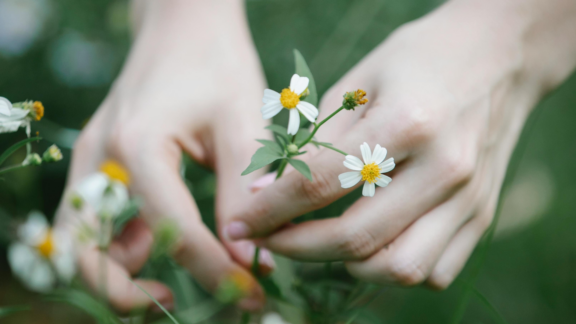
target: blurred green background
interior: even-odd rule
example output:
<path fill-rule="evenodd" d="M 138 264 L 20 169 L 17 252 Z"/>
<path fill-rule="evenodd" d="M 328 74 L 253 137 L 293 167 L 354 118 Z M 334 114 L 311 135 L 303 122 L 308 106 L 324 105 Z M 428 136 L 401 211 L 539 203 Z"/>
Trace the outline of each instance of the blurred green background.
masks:
<path fill-rule="evenodd" d="M 509 323 L 576 323 L 576 177 L 576 126 L 576 77 L 573 77 L 539 105 L 530 118 L 512 159 L 502 195 L 501 217 L 496 236 L 488 251 L 476 287 Z M 37 145 L 40 152 L 52 141 L 63 147 L 70 146 L 74 137 L 102 101 L 129 51 L 130 35 L 127 17 L 128 5 L 124 0 L 0 0 L 0 94 L 14 102 L 28 99 L 41 100 L 46 108 L 46 118 L 35 126 L 47 140 Z M 247 0 L 247 10 L 253 35 L 271 88 L 279 90 L 294 70 L 292 48 L 298 48 L 308 61 L 321 94 L 350 68 L 401 24 L 422 16 L 442 3 L 436 0 L 406 0 L 402 1 L 362 0 Z M 383 323 L 450 323 L 463 298 L 463 283 L 469 280 L 481 253 L 476 253 L 457 283 L 443 293 L 419 289 L 387 288 L 371 306 L 380 314 Z M 57 207 L 64 185 L 71 150 L 65 148 L 63 162 L 14 172 L 0 179 L 0 211 L 3 217 L 22 218 L 32 209 L 39 209 L 51 217 Z M 44 302 L 41 296 L 27 292 L 11 275 L 3 248 L 0 253 L 0 305 L 31 304 L 34 310 L 4 319 L 2 323 L 92 323 L 81 311 L 65 305 Z M 213 175 L 202 170 L 190 176 L 203 216 L 209 219 L 213 212 Z M 472 296 L 462 323 L 495 323 L 490 308 L 478 298 Z M 0 150 L 24 137 L 23 132 L 0 136 Z M 1 222 L 1 232 L 10 232 L 11 223 Z M 349 202 L 344 201 L 331 208 L 340 209 Z M 18 163 L 23 157 L 23 152 L 11 162 Z"/>

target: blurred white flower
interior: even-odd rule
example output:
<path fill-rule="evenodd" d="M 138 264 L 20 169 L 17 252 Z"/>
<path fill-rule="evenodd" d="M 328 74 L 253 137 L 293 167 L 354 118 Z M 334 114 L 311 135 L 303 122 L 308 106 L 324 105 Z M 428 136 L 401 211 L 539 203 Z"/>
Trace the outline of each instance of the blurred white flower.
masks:
<path fill-rule="evenodd" d="M 278 314 L 273 312 L 269 313 L 268 313 L 262 316 L 261 324 L 291 324 L 288 322 L 284 321 L 282 317 Z"/>
<path fill-rule="evenodd" d="M 263 99 L 264 106 L 261 109 L 262 115 L 265 120 L 273 117 L 279 113 L 284 107 L 290 111 L 287 133 L 293 135 L 297 133 L 300 126 L 300 119 L 299 112 L 312 123 L 314 123 L 319 113 L 317 108 L 313 105 L 307 102 L 301 100 L 301 96 L 306 92 L 309 82 L 308 78 L 294 74 L 291 79 L 290 86 L 291 87 L 283 89 L 281 94 L 269 89 L 265 89 Z"/>
<path fill-rule="evenodd" d="M 66 231 L 51 229 L 46 219 L 42 213 L 34 211 L 30 213 L 26 222 L 18 228 L 18 241 L 11 244 L 8 249 L 8 258 L 13 274 L 19 278 L 29 289 L 40 292 L 46 292 L 53 288 L 59 281 L 66 284 L 74 277 L 76 270 L 73 245 L 71 238 Z"/>
<path fill-rule="evenodd" d="M 49 2 L 45 0 L 0 0 L 0 54 L 7 56 L 17 56 L 22 54 L 28 50 L 39 37 L 44 29 L 51 12 Z"/>
<path fill-rule="evenodd" d="M 28 118 L 29 110 L 18 108 L 14 108 L 11 102 L 7 98 L 0 97 L 0 133 L 6 133 L 13 132 L 17 131 L 20 127 L 27 127 L 30 123 L 30 119 Z"/>
<path fill-rule="evenodd" d="M 365 181 L 362 194 L 368 197 L 373 197 L 375 193 L 375 185 L 386 187 L 392 180 L 391 178 L 382 174 L 390 171 L 394 169 L 395 165 L 393 157 L 385 161 L 387 150 L 377 144 L 372 154 L 368 143 L 363 143 L 360 147 L 364 162 L 355 156 L 349 155 L 345 156 L 344 166 L 354 171 L 348 172 L 339 175 L 339 179 L 341 183 L 342 188 L 351 188 L 361 181 Z"/>

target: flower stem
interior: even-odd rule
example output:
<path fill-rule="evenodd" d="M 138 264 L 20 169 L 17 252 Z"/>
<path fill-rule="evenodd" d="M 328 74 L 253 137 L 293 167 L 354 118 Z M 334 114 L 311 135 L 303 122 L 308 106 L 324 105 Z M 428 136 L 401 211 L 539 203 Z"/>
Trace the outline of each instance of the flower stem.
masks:
<path fill-rule="evenodd" d="M 329 120 L 342 110 L 344 109 L 344 106 L 342 106 L 339 108 L 323 120 L 319 123 L 318 124 L 314 124 L 314 129 L 308 138 L 304 141 L 298 146 L 300 148 L 309 143 L 313 138 L 318 129 L 326 122 Z"/>
<path fill-rule="evenodd" d="M 281 162 L 279 167 L 277 171 L 276 180 L 278 180 L 282 175 L 288 163 L 288 159 L 283 159 Z"/>
<path fill-rule="evenodd" d="M 337 152 L 345 156 L 350 155 L 348 154 L 347 153 L 332 146 L 326 145 L 320 145 L 322 146 L 329 149 Z"/>
<path fill-rule="evenodd" d="M 13 166 L 0 169 L 0 175 L 8 172 L 16 170 L 29 166 L 30 165 L 17 165 Z"/>

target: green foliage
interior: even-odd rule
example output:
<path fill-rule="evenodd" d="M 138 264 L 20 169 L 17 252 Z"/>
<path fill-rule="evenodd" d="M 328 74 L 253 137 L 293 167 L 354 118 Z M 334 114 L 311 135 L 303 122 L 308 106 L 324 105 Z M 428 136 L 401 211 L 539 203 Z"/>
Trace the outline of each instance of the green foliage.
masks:
<path fill-rule="evenodd" d="M 289 136 L 287 133 L 287 128 L 279 125 L 273 124 L 266 127 L 264 128 L 270 130 L 274 133 L 281 136 L 281 138 L 285 139 L 287 142 L 290 141 Z"/>
<path fill-rule="evenodd" d="M 33 138 L 28 138 L 16 143 L 11 146 L 1 155 L 0 156 L 0 165 L 1 165 L 14 153 L 20 148 L 31 142 L 38 141 L 42 139 L 41 137 L 31 137 Z"/>
<path fill-rule="evenodd" d="M 89 294 L 83 291 L 75 289 L 68 289 L 57 291 L 48 296 L 47 299 L 54 302 L 66 303 L 76 307 L 84 311 L 93 318 L 99 324 L 123 324 L 118 318 L 108 307 L 97 300 Z"/>
<path fill-rule="evenodd" d="M 13 307 L 8 307 L 0 308 L 0 318 L 6 317 L 15 313 L 30 310 L 30 307 L 28 306 L 11 306 Z"/>
<path fill-rule="evenodd" d="M 133 284 L 143 292 L 160 308 L 168 317 L 172 322 L 176 324 L 180 324 L 173 316 L 169 311 L 165 309 L 165 307 L 161 304 L 152 296 L 144 289 L 130 278 L 128 277 L 127 277 Z"/>
<path fill-rule="evenodd" d="M 318 106 L 318 96 L 315 81 L 313 76 L 307 63 L 301 53 L 296 49 L 294 49 L 294 55 L 296 74 L 309 78 L 309 82 L 308 89 L 311 92 L 302 100 L 308 102 L 316 107 Z"/>
<path fill-rule="evenodd" d="M 312 175 L 310 170 L 307 164 L 304 162 L 300 160 L 293 159 L 289 159 L 288 161 L 294 168 L 308 179 L 308 180 L 313 181 Z"/>
<path fill-rule="evenodd" d="M 246 175 L 261 168 L 266 166 L 271 163 L 277 160 L 284 158 L 281 154 L 265 146 L 258 149 L 252 157 L 251 162 L 247 169 L 242 172 L 242 175 Z"/>
<path fill-rule="evenodd" d="M 282 154 L 284 153 L 284 149 L 277 143 L 273 141 L 269 140 L 261 139 L 257 139 L 258 142 L 262 144 L 266 147 L 273 151 L 277 152 L 278 154 Z"/>

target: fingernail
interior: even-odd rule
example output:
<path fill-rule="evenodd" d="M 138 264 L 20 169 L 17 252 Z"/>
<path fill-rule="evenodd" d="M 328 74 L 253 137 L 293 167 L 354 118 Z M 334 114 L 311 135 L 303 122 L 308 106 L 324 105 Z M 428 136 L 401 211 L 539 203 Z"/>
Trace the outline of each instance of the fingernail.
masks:
<path fill-rule="evenodd" d="M 259 256 L 259 259 L 260 263 L 265 265 L 273 269 L 276 267 L 276 264 L 270 251 L 265 249 L 261 249 Z"/>
<path fill-rule="evenodd" d="M 265 175 L 261 177 L 249 185 L 249 190 L 254 193 L 268 186 L 274 182 L 276 177 L 276 172 L 272 172 Z"/>
<path fill-rule="evenodd" d="M 225 236 L 226 235 L 227 240 L 236 240 L 248 238 L 250 234 L 250 230 L 248 226 L 243 222 L 239 221 L 234 221 L 227 225 L 224 231 Z"/>

